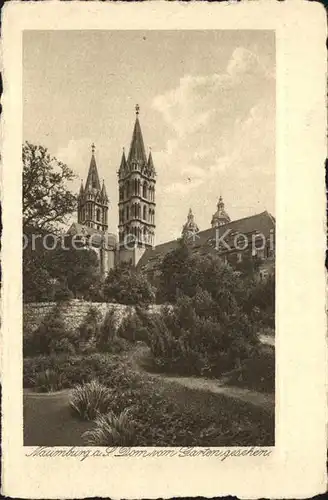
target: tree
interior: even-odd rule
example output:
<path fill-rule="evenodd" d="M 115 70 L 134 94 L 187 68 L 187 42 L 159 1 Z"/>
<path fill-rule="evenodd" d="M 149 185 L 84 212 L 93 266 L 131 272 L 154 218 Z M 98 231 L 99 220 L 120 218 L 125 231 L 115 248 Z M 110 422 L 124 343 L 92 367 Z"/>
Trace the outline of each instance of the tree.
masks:
<path fill-rule="evenodd" d="M 56 226 L 65 222 L 67 216 L 71 214 L 76 208 L 76 196 L 67 188 L 66 183 L 72 181 L 75 176 L 72 170 L 66 165 L 56 159 L 50 156 L 46 148 L 25 142 L 22 153 L 23 163 L 23 228 L 31 227 L 53 231 Z"/>
<path fill-rule="evenodd" d="M 159 297 L 174 304 L 181 294 L 190 297 L 194 296 L 198 288 L 208 291 L 215 300 L 221 302 L 225 307 L 233 301 L 235 296 L 243 290 L 243 283 L 234 270 L 229 266 L 223 263 L 218 254 L 209 253 L 205 255 L 197 253 L 193 254 L 187 245 L 182 240 L 178 247 L 165 256 L 160 268 L 161 273 Z"/>
<path fill-rule="evenodd" d="M 136 305 L 136 304 L 147 305 L 154 302 L 155 296 L 154 291 L 152 287 L 145 276 L 127 263 L 122 263 L 122 264 L 113 269 L 110 270 L 105 281 L 104 288 L 104 296 L 109 301 L 114 300 L 118 303 Z"/>
<path fill-rule="evenodd" d="M 91 289 L 101 288 L 102 285 L 97 255 L 93 249 L 85 248 L 75 248 L 70 244 L 70 240 L 66 237 L 63 246 L 61 238 L 57 238 L 57 243 L 54 249 L 46 249 L 41 238 L 33 240 L 33 229 L 27 229 L 25 234 L 28 238 L 28 244 L 24 250 L 23 255 L 23 295 L 25 301 L 48 301 L 54 299 L 62 299 L 71 295 L 81 297 L 81 296 L 90 298 Z M 41 236 L 46 235 L 45 230 L 40 230 Z"/>
<path fill-rule="evenodd" d="M 61 282 L 66 284 L 67 288 L 73 293 L 75 297 L 81 297 L 89 296 L 90 288 L 96 285 L 101 288 L 101 279 L 98 258 L 96 252 L 90 248 L 83 248 L 77 249 L 72 247 L 66 250 L 60 246 L 53 251 L 47 251 L 46 257 L 47 261 L 47 266 L 51 275 Z"/>

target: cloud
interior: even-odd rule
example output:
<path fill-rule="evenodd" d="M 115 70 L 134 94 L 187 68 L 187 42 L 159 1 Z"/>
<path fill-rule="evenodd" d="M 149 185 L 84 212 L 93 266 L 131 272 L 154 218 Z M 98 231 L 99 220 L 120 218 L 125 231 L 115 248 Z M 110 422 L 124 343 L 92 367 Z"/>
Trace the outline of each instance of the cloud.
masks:
<path fill-rule="evenodd" d="M 258 55 L 242 47 L 238 47 L 233 52 L 224 71 L 209 75 L 186 75 L 180 79 L 178 86 L 161 95 L 156 96 L 153 102 L 153 108 L 160 112 L 168 127 L 170 133 L 165 150 L 158 153 L 171 175 L 169 180 L 177 186 L 185 182 L 185 177 L 210 179 L 219 173 L 230 169 L 238 160 L 238 156 L 262 155 L 261 151 L 268 147 L 268 142 L 273 145 L 274 119 L 274 81 Z M 264 137 L 265 141 L 260 140 Z"/>

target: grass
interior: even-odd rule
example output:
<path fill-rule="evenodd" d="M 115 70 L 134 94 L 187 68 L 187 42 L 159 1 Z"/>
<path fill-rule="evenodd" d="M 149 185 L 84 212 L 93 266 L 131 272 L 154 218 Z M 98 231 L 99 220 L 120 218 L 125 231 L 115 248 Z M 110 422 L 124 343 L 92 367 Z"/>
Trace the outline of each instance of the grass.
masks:
<path fill-rule="evenodd" d="M 24 446 L 83 446 L 84 442 L 81 436 L 86 431 L 92 428 L 92 422 L 83 421 L 73 418 L 71 410 L 68 403 L 68 391 L 63 391 L 59 393 L 39 394 L 25 393 L 23 402 L 24 408 Z"/>

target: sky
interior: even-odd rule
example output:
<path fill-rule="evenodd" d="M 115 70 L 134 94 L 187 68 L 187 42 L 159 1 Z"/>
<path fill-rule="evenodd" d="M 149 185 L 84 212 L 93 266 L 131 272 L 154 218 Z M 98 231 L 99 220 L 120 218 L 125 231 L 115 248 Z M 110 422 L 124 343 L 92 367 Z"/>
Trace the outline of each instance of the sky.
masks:
<path fill-rule="evenodd" d="M 118 221 L 118 190 L 117 175 L 123 148 L 129 149 L 135 118 L 135 104 L 141 105 L 139 117 L 147 152 L 151 149 L 157 174 L 156 195 L 156 243 L 178 238 L 189 209 L 193 210 L 197 224 L 201 230 L 208 228 L 219 197 L 223 197 L 226 210 L 233 220 L 268 210 L 275 215 L 275 40 L 273 31 L 206 30 L 200 31 L 93 31 L 84 31 L 25 31 L 23 37 L 23 139 L 47 147 L 51 155 L 68 165 L 78 175 L 71 188 L 78 191 L 81 179 L 86 180 L 93 141 L 96 147 L 96 158 L 100 180 L 104 179 L 110 200 L 109 230 L 116 233 Z"/>

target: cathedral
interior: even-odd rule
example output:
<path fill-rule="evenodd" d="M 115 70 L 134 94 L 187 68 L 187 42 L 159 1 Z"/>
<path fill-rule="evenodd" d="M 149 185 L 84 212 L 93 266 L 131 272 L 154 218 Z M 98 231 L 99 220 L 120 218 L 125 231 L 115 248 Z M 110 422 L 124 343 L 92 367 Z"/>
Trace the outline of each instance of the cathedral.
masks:
<path fill-rule="evenodd" d="M 90 166 L 85 184 L 81 183 L 78 199 L 77 221 L 72 224 L 68 232 L 72 236 L 76 235 L 85 238 L 98 253 L 100 269 L 103 275 L 120 263 L 128 262 L 144 271 L 152 281 L 156 281 L 160 264 L 167 253 L 177 247 L 179 240 L 174 240 L 155 246 L 156 174 L 151 151 L 146 155 L 139 117 L 140 110 L 138 104 L 135 109 L 136 114 L 130 147 L 127 156 L 124 147 L 118 170 L 118 235 L 108 232 L 109 200 L 104 182 L 100 182 L 96 160 L 95 147 L 92 143 Z M 274 272 L 275 250 L 275 220 L 267 211 L 238 220 L 231 220 L 226 210 L 222 196 L 220 195 L 215 213 L 211 217 L 209 229 L 200 231 L 191 208 L 182 229 L 181 236 L 191 247 L 193 252 L 204 253 L 218 251 L 223 261 L 233 264 L 242 262 L 245 256 L 257 257 L 261 260 L 260 275 L 264 277 Z"/>

